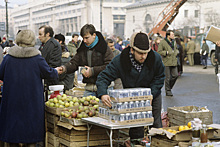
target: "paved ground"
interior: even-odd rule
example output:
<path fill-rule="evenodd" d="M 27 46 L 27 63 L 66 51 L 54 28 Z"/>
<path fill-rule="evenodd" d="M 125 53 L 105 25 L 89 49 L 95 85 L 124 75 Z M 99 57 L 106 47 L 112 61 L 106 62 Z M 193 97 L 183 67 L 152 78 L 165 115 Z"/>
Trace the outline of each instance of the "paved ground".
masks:
<path fill-rule="evenodd" d="M 207 69 L 202 69 L 202 65 L 198 65 L 192 66 L 185 65 L 183 71 L 184 69 L 184 71 L 181 77 L 179 77 L 172 91 L 174 96 L 173 97 L 169 97 L 165 96 L 165 93 L 164 86 L 162 91 L 163 101 L 163 106 L 165 110 L 169 107 L 180 106 L 200 106 L 204 107 L 205 106 L 212 111 L 213 111 L 213 122 L 215 123 L 219 123 L 220 125 L 220 100 L 219 85 L 217 81 L 217 77 L 214 73 L 214 67 L 210 64 Z"/>

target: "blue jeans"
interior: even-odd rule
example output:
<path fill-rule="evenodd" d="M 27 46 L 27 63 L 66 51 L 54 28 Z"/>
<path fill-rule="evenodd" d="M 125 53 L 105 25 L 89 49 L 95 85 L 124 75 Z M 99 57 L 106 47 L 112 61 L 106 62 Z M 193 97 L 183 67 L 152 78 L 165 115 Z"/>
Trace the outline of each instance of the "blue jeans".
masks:
<path fill-rule="evenodd" d="M 204 55 L 201 56 L 201 61 L 203 66 L 207 66 L 207 64 L 208 54 Z"/>

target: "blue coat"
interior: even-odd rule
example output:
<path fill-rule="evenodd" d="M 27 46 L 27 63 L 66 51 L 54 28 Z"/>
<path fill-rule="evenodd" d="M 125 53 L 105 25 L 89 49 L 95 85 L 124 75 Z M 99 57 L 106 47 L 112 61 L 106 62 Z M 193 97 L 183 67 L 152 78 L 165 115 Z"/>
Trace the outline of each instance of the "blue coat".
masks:
<path fill-rule="evenodd" d="M 3 82 L 3 88 L 2 101 L 0 105 L 0 140 L 4 142 L 17 143 L 32 143 L 39 142 L 44 140 L 45 127 L 44 122 L 44 99 L 42 79 L 58 78 L 58 74 L 56 70 L 48 66 L 44 58 L 41 56 L 39 51 L 33 47 L 22 47 L 14 46 L 9 49 L 9 54 L 5 56 L 2 63 L 0 67 L 0 78 Z"/>

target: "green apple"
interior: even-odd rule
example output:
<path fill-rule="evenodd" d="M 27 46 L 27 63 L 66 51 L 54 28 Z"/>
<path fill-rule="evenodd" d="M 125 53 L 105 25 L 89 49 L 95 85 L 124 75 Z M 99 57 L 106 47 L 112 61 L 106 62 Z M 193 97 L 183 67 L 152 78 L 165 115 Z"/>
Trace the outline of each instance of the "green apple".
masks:
<path fill-rule="evenodd" d="M 55 106 L 57 108 L 59 108 L 59 103 L 56 103 Z"/>
<path fill-rule="evenodd" d="M 49 100 L 52 104 L 54 101 L 54 99 L 49 99 Z"/>
<path fill-rule="evenodd" d="M 75 101 L 74 106 L 79 106 L 79 104 L 80 103 L 76 102 Z"/>
<path fill-rule="evenodd" d="M 99 102 L 99 98 L 95 98 L 95 101 Z"/>
<path fill-rule="evenodd" d="M 78 98 L 76 97 L 74 97 L 72 101 L 75 103 L 76 102 L 78 102 Z"/>
<path fill-rule="evenodd" d="M 52 102 L 50 103 L 50 107 L 54 107 L 55 104 Z"/>
<path fill-rule="evenodd" d="M 59 108 L 64 108 L 64 106 L 63 105 L 59 105 Z"/>
<path fill-rule="evenodd" d="M 66 98 L 67 96 L 68 95 L 64 94 L 61 96 Z"/>
<path fill-rule="evenodd" d="M 65 114 L 62 110 L 61 115 L 62 116 L 66 115 Z"/>
<path fill-rule="evenodd" d="M 91 99 L 90 96 L 87 96 L 86 99 L 88 101 L 92 100 Z"/>
<path fill-rule="evenodd" d="M 50 106 L 50 102 L 48 100 L 45 104 L 47 104 L 45 105 L 49 107 Z"/>
<path fill-rule="evenodd" d="M 58 103 L 58 99 L 56 98 L 54 98 L 54 103 Z"/>
<path fill-rule="evenodd" d="M 69 107 L 70 103 L 66 102 L 65 105 L 65 107 Z"/>
<path fill-rule="evenodd" d="M 57 99 L 59 100 L 63 97 L 61 95 L 57 95 Z"/>
<path fill-rule="evenodd" d="M 98 110 L 99 106 L 100 105 L 94 105 L 93 107 L 97 110 Z"/>
<path fill-rule="evenodd" d="M 70 104 L 69 107 L 74 107 L 74 105 L 72 104 Z"/>
<path fill-rule="evenodd" d="M 72 101 L 68 102 L 73 105 L 75 103 Z"/>

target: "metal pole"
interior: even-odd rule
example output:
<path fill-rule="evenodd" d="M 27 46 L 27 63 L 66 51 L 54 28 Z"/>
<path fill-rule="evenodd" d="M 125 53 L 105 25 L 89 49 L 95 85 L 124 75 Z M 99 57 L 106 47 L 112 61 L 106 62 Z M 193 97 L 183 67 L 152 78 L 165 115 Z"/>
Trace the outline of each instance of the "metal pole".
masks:
<path fill-rule="evenodd" d="M 7 5 L 8 1 L 9 0 L 5 0 L 6 12 L 6 38 L 8 41 L 8 5 L 7 7 L 8 3 Z"/>
<path fill-rule="evenodd" d="M 104 1 L 100 0 L 100 32 L 102 32 L 102 12 L 103 2 Z"/>

